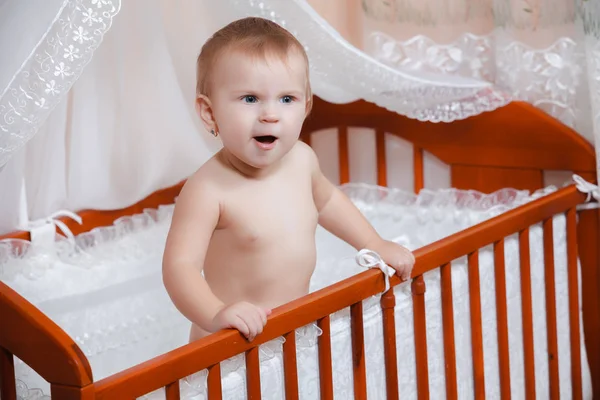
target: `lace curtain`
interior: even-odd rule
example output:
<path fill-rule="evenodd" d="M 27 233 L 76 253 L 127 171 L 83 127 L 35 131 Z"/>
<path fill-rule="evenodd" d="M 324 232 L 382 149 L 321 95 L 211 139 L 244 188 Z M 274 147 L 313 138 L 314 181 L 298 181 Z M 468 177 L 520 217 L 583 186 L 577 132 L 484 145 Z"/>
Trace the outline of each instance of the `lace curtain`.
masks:
<path fill-rule="evenodd" d="M 573 126 L 591 140 L 594 131 L 592 115 L 599 114 L 598 99 L 598 40 L 592 35 L 597 7 L 588 0 L 572 16 L 573 23 L 561 25 L 549 46 L 528 42 L 531 35 L 526 27 L 518 31 L 489 24 L 490 12 L 477 2 L 474 10 L 461 8 L 447 8 L 463 19 L 462 25 L 453 23 L 441 10 L 426 19 L 418 19 L 425 11 L 408 12 L 401 1 L 351 0 L 330 0 L 326 5 L 320 0 L 261 1 L 255 0 L 199 1 L 175 0 L 48 0 L 41 9 L 30 0 L 0 2 L 0 52 L 12 55 L 0 68 L 0 107 L 0 232 L 6 232 L 63 208 L 75 211 L 86 208 L 105 209 L 125 207 L 157 189 L 174 184 L 188 175 L 219 148 L 219 143 L 204 132 L 193 110 L 195 58 L 201 45 L 214 30 L 237 17 L 250 14 L 272 18 L 293 31 L 306 46 L 312 61 L 311 77 L 315 93 L 332 102 L 347 102 L 361 97 L 415 118 L 444 121 L 464 117 L 504 105 L 512 94 L 532 102 Z M 375 183 L 375 168 L 360 150 L 375 145 L 365 136 L 353 135 L 351 178 Z M 389 170 L 407 172 L 389 177 L 393 184 L 410 190 L 410 151 L 403 143 L 392 143 L 390 147 L 398 154 Z M 428 187 L 446 187 L 449 174 L 435 159 L 426 163 Z M 336 147 L 326 134 L 314 142 L 327 154 Z M 27 42 L 8 39 L 30 24 L 32 28 Z M 325 171 L 332 180 L 337 181 L 335 162 Z M 588 35 L 576 35 L 576 21 L 581 31 L 585 20 Z M 37 44 L 35 52 L 25 52 L 22 44 Z M 595 77 L 588 80 L 596 91 L 586 92 L 585 76 Z M 455 33 L 435 22 L 446 20 Z M 518 66 L 519 74 L 502 73 Z M 431 9 L 433 0 L 418 7 Z M 510 91 L 498 91 L 493 83 Z M 12 16 L 23 24 L 10 23 Z M 16 62 L 29 55 L 25 63 Z"/>
<path fill-rule="evenodd" d="M 426 1 L 408 0 L 361 0 L 365 16 L 364 50 L 387 65 L 410 70 L 422 70 L 448 75 L 480 78 L 493 83 L 510 93 L 515 99 L 530 102 L 575 129 L 593 143 L 600 138 L 600 2 L 592 0 L 430 0 Z"/>
<path fill-rule="evenodd" d="M 38 4 L 28 0 L 19 2 L 11 1 L 1 3 L 0 51 L 8 60 L 0 70 L 0 125 L 0 167 L 6 163 L 11 154 L 20 148 L 35 134 L 46 118 L 75 82 L 91 59 L 96 48 L 101 44 L 103 36 L 110 27 L 113 19 L 120 7 L 120 0 L 69 0 L 62 1 L 52 0 Z M 14 40 L 18 36 L 24 40 Z"/>
<path fill-rule="evenodd" d="M 237 1 L 226 2 L 174 0 L 132 0 L 122 3 L 117 0 L 51 0 L 38 9 L 32 0 L 0 2 L 0 52 L 10 55 L 9 61 L 0 66 L 0 87 L 4 87 L 0 101 L 0 233 L 26 227 L 28 221 L 45 217 L 60 209 L 79 210 L 88 208 L 105 209 L 125 207 L 157 189 L 174 184 L 188 175 L 219 148 L 219 143 L 204 133 L 193 109 L 195 60 L 199 48 L 212 32 L 233 19 L 252 12 L 263 3 L 250 2 L 232 7 Z M 353 81 L 353 87 L 340 86 L 340 76 L 320 57 L 313 68 L 315 93 L 332 101 L 350 101 L 363 96 L 377 97 L 362 87 L 381 87 L 385 76 L 396 81 L 395 89 L 408 91 L 403 103 L 393 100 L 397 93 L 378 101 L 406 112 L 421 98 L 436 98 L 435 102 L 450 102 L 490 86 L 482 80 L 429 77 L 403 73 L 371 60 L 369 64 L 381 71 L 378 82 Z M 338 47 L 355 61 L 365 62 L 364 55 L 352 48 L 309 7 L 302 1 L 281 2 L 275 1 L 274 5 L 288 7 L 281 12 L 292 15 L 288 22 L 303 26 L 299 17 L 312 19 L 307 23 L 332 48 Z M 500 96 L 487 104 L 480 104 L 482 110 L 502 105 L 507 100 Z M 10 35 L 28 32 L 27 40 L 16 42 Z M 345 68 L 346 75 L 356 72 L 336 60 L 335 68 Z M 422 96 L 423 91 L 438 89 L 438 96 Z M 317 47 L 310 44 L 313 58 L 319 58 Z M 303 41 L 309 40 L 304 29 Z M 363 68 L 362 77 L 369 72 Z"/>
<path fill-rule="evenodd" d="M 304 43 L 311 59 L 313 77 L 327 84 L 316 87 L 333 86 L 338 88 L 337 92 L 347 91 L 355 98 L 365 98 L 398 112 L 420 119 L 447 121 L 468 116 L 504 105 L 507 100 L 501 93 L 490 93 L 490 86 L 485 81 L 452 77 L 441 77 L 419 71 L 415 73 L 389 68 L 370 59 L 361 52 L 347 45 L 337 32 L 325 24 L 317 13 L 303 0 L 261 2 L 252 0 L 229 0 L 229 4 L 212 4 L 201 16 L 207 19 L 205 25 L 215 30 L 220 26 L 206 18 L 216 13 L 226 11 L 229 20 L 251 14 L 258 14 L 275 20 L 289 29 Z M 112 20 L 122 6 L 119 0 L 64 0 L 61 5 L 57 0 L 46 2 L 40 18 L 31 18 L 32 3 L 4 3 L 5 13 L 22 31 L 25 26 L 34 25 L 33 33 L 24 34 L 30 43 L 40 38 L 38 43 L 17 44 L 12 38 L 11 24 L 3 26 L 4 39 L 0 46 L 3 54 L 11 54 L 11 48 L 17 47 L 18 51 L 11 58 L 11 62 L 0 71 L 0 84 L 5 84 L 6 76 L 13 71 L 18 70 L 9 81 L 0 99 L 0 166 L 4 165 L 11 154 L 21 147 L 34 135 L 50 112 L 66 94 L 79 77 L 112 24 Z M 458 112 L 449 108 L 463 105 L 462 99 L 474 96 L 478 98 Z M 148 8 L 152 6 L 149 2 L 139 8 Z M 36 32 L 47 26 L 46 32 Z M 26 60 L 17 68 L 22 59 Z"/>
<path fill-rule="evenodd" d="M 172 185 L 189 175 L 218 148 L 218 142 L 201 133 L 200 124 L 193 109 L 195 82 L 194 64 L 197 51 L 213 29 L 227 21 L 206 10 L 206 2 L 151 0 L 128 0 L 122 7 L 91 61 L 70 89 L 53 108 L 35 135 L 24 146 L 17 150 L 0 173 L 0 232 L 7 232 L 36 219 L 43 218 L 60 209 L 78 210 L 90 208 L 107 209 L 126 207 L 160 188 Z M 211 15 L 211 25 L 197 25 L 198 16 Z M 91 0 L 94 12 L 99 6 L 98 0 Z M 38 89 L 46 95 L 45 86 Z M 4 136 L 0 136 L 0 148 L 3 143 Z M 55 88 L 63 94 L 61 86 Z"/>

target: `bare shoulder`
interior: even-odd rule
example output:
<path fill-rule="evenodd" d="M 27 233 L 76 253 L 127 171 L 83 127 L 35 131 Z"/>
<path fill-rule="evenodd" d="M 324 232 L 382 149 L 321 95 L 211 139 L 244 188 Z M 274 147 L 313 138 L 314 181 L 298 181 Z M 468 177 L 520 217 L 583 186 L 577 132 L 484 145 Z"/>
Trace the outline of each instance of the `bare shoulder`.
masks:
<path fill-rule="evenodd" d="M 319 165 L 317 156 L 313 149 L 305 143 L 299 140 L 293 148 L 295 162 L 300 163 L 304 166 L 309 168 L 310 171 L 315 171 Z"/>
<path fill-rule="evenodd" d="M 211 186 L 217 186 L 219 181 L 220 181 L 225 173 L 225 169 L 222 164 L 218 159 L 218 154 L 216 154 L 209 159 L 197 170 L 190 176 L 188 178 L 186 184 L 192 188 Z"/>
<path fill-rule="evenodd" d="M 213 167 L 211 169 L 212 158 L 208 160 L 199 168 L 187 177 L 182 189 L 180 196 L 196 191 L 205 186 L 212 184 L 212 181 L 210 171 Z"/>
<path fill-rule="evenodd" d="M 218 212 L 221 203 L 219 185 L 220 178 L 224 173 L 222 165 L 213 157 L 208 160 L 195 172 L 189 176 L 180 193 L 176 201 L 175 210 L 176 214 L 193 215 L 201 210 L 205 213 L 209 211 L 213 211 Z"/>

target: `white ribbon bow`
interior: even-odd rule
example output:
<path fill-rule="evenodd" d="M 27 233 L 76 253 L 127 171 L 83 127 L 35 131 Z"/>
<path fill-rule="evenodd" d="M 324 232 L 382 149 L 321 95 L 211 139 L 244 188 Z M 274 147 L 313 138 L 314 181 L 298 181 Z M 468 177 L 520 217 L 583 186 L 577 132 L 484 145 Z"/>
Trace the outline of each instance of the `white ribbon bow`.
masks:
<path fill-rule="evenodd" d="M 82 223 L 82 219 L 79 215 L 67 210 L 60 210 L 53 213 L 47 217 L 29 222 L 28 226 L 25 229 L 30 232 L 32 243 L 37 242 L 42 242 L 53 243 L 57 227 L 62 233 L 62 234 L 70 240 L 74 239 L 74 235 L 64 222 L 59 219 L 61 217 L 67 217 L 72 219 L 81 225 Z"/>
<path fill-rule="evenodd" d="M 385 276 L 385 288 L 384 292 L 388 291 L 390 286 L 389 283 L 389 278 L 395 274 L 395 270 L 386 264 L 378 253 L 368 249 L 362 249 L 357 253 L 355 257 L 357 264 L 364 268 L 370 269 L 373 268 L 377 268 L 381 270 Z"/>
<path fill-rule="evenodd" d="M 600 187 L 585 180 L 578 175 L 574 174 L 572 178 L 576 185 L 576 188 L 581 192 L 587 194 L 586 203 L 590 202 L 593 199 L 600 202 Z M 599 204 L 588 204 L 580 208 L 597 208 Z"/>

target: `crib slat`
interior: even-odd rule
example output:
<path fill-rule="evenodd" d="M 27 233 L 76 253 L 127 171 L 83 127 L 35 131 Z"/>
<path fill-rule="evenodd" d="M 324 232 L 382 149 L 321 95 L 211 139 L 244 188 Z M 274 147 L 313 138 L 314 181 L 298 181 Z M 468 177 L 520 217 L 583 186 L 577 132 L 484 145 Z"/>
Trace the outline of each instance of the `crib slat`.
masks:
<path fill-rule="evenodd" d="M 546 312 L 548 351 L 550 396 L 551 399 L 558 399 L 560 395 L 559 384 L 558 356 L 556 306 L 555 291 L 555 271 L 554 260 L 553 237 L 553 222 L 552 218 L 548 218 L 543 223 L 543 236 L 545 276 Z"/>
<path fill-rule="evenodd" d="M 415 346 L 415 353 L 417 377 L 417 382 L 418 400 L 429 399 L 428 361 L 427 352 L 426 322 L 425 311 L 425 301 L 424 296 L 426 288 L 423 276 L 419 275 L 412 280 L 411 289 L 413 300 L 414 338 Z"/>
<path fill-rule="evenodd" d="M 457 399 L 458 397 L 455 344 L 454 325 L 452 285 L 451 264 L 447 263 L 440 267 L 441 279 L 441 289 L 442 311 L 444 342 L 445 382 L 446 380 L 446 399 Z"/>
<path fill-rule="evenodd" d="M 348 136 L 347 127 L 343 126 L 338 128 L 338 146 L 339 168 L 339 174 L 340 184 L 344 184 L 349 182 L 349 159 L 348 140 Z"/>
<path fill-rule="evenodd" d="M 356 400 L 367 399 L 365 356 L 364 343 L 363 307 L 362 301 L 354 304 L 350 307 L 351 315 L 352 344 L 353 366 L 354 390 L 354 397 Z"/>
<path fill-rule="evenodd" d="M 249 400 L 257 400 L 261 398 L 260 375 L 259 352 L 259 347 L 255 347 L 245 352 L 246 362 L 247 390 L 247 396 Z"/>
<path fill-rule="evenodd" d="M 221 373 L 220 364 L 216 364 L 208 368 L 208 376 L 207 380 L 208 392 L 208 400 L 221 400 L 222 398 Z"/>
<path fill-rule="evenodd" d="M 577 244 L 577 235 L 576 208 L 570 208 L 566 214 L 567 255 L 568 281 L 570 332 L 571 356 L 571 368 L 572 390 L 573 399 L 582 399 L 582 387 L 580 341 L 579 301 L 578 272 L 578 268 L 577 259 L 578 255 Z"/>
<path fill-rule="evenodd" d="M 531 281 L 529 227 L 519 233 L 520 272 L 522 305 L 523 333 L 524 362 L 525 386 L 526 399 L 531 400 L 535 400 L 536 396 L 535 387 L 534 343 L 533 336 L 532 297 Z"/>
<path fill-rule="evenodd" d="M 468 255 L 468 269 L 469 291 L 470 303 L 471 325 L 472 356 L 473 360 L 474 388 L 474 394 L 476 399 L 485 398 L 484 359 L 483 354 L 482 324 L 480 290 L 479 263 L 479 251 L 477 250 Z"/>
<path fill-rule="evenodd" d="M 388 400 L 399 399 L 398 386 L 398 371 L 396 345 L 395 314 L 395 309 L 396 301 L 393 288 L 383 294 L 380 301 L 382 309 L 384 349 L 384 355 L 386 374 L 386 391 Z"/>
<path fill-rule="evenodd" d="M 4 400 L 16 400 L 16 389 L 14 365 L 14 360 L 13 355 L 4 348 L 0 347 L 0 398 Z"/>
<path fill-rule="evenodd" d="M 317 322 L 318 327 L 321 329 L 322 333 L 318 338 L 319 375 L 320 383 L 320 398 L 324 400 L 333 400 L 333 389 L 332 366 L 330 331 L 330 317 L 326 316 Z"/>
<path fill-rule="evenodd" d="M 169 384 L 165 387 L 166 400 L 180 400 L 180 392 L 179 381 L 176 381 Z"/>
<path fill-rule="evenodd" d="M 385 132 L 380 129 L 376 129 L 376 146 L 377 168 L 377 181 L 379 186 L 387 186 L 387 172 L 386 155 L 385 136 Z"/>
<path fill-rule="evenodd" d="M 504 239 L 494 243 L 494 260 L 495 282 L 496 304 L 497 324 L 499 363 L 501 399 L 511 399 L 510 382 L 509 344 L 508 337 L 508 327 L 507 304 L 506 288 Z"/>
<path fill-rule="evenodd" d="M 297 400 L 299 395 L 298 380 L 297 367 L 296 342 L 295 331 L 292 331 L 285 335 L 284 334 L 285 341 L 283 345 L 283 358 L 284 368 L 285 390 L 285 400 Z"/>
<path fill-rule="evenodd" d="M 424 187 L 424 170 L 423 149 L 417 146 L 413 146 L 413 153 L 414 185 L 414 189 L 415 193 L 419 193 Z"/>

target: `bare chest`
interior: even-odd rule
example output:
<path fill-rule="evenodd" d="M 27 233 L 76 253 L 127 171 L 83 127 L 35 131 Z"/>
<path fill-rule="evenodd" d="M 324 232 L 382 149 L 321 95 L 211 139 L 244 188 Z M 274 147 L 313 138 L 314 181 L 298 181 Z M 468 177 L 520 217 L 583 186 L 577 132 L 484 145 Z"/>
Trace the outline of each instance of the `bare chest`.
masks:
<path fill-rule="evenodd" d="M 314 237 L 317 221 L 317 212 L 314 202 L 310 185 L 301 183 L 293 185 L 288 184 L 280 185 L 253 185 L 237 190 L 227 200 L 224 206 L 222 233 L 227 239 L 230 245 L 238 245 L 244 247 L 257 247 L 290 240 L 303 241 Z"/>

